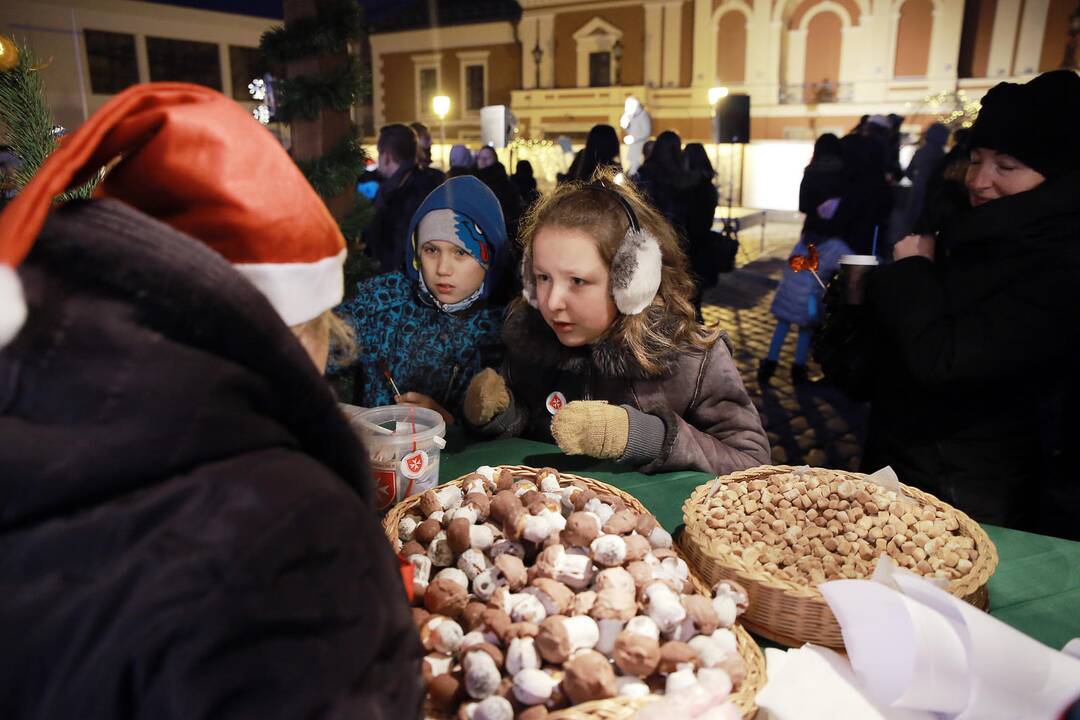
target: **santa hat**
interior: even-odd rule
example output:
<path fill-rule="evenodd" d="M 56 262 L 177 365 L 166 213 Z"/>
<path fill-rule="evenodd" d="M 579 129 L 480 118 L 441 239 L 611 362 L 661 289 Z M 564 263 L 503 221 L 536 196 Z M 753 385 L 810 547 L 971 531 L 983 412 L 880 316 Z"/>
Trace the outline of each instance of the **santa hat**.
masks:
<path fill-rule="evenodd" d="M 116 95 L 53 152 L 30 181 L 0 215 L 0 348 L 8 344 L 22 328 L 28 312 L 15 268 L 27 257 L 58 194 L 87 180 L 114 159 L 119 159 L 95 190 L 94 196 L 117 199 L 199 240 L 224 257 L 268 298 L 287 326 L 300 324 L 337 305 L 342 297 L 345 242 L 333 217 L 278 141 L 236 102 L 206 87 L 182 83 L 152 83 L 132 87 Z"/>

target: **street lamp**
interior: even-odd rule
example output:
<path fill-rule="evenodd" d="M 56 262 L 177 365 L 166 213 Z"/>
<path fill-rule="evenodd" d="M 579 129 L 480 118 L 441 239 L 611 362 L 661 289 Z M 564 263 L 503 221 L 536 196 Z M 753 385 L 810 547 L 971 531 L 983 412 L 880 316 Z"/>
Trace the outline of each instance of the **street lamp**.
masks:
<path fill-rule="evenodd" d="M 543 56 L 543 51 L 540 46 L 538 40 L 532 51 L 532 56 L 534 61 L 535 73 L 535 86 L 538 90 L 540 86 L 541 61 Z"/>
<path fill-rule="evenodd" d="M 708 90 L 708 102 L 714 109 L 718 102 L 729 94 L 728 88 L 720 86 L 716 87 L 713 87 Z"/>
<path fill-rule="evenodd" d="M 449 113 L 451 105 L 451 101 L 449 97 L 444 95 L 438 95 L 433 98 L 432 103 L 433 110 L 440 120 L 440 138 L 442 149 L 442 159 L 444 168 L 449 169 L 447 161 L 447 153 L 445 135 L 445 117 Z"/>
<path fill-rule="evenodd" d="M 617 38 L 612 47 L 612 56 L 615 64 L 614 71 L 614 84 L 617 86 L 621 86 L 621 61 L 623 50 L 623 46 L 620 39 Z"/>

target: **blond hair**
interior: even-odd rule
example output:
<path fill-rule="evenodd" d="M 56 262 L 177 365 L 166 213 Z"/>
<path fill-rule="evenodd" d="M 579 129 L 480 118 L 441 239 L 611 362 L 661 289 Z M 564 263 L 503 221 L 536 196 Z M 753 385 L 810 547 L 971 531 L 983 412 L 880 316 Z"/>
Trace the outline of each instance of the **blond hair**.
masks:
<path fill-rule="evenodd" d="M 354 330 L 349 324 L 338 316 L 331 310 L 326 310 L 318 316 L 301 324 L 290 327 L 296 337 L 301 339 L 305 337 L 316 338 L 327 337 L 329 341 L 329 359 L 339 367 L 348 365 L 355 359 L 358 351 Z"/>
<path fill-rule="evenodd" d="M 533 241 L 541 228 L 553 226 L 583 231 L 594 240 L 600 256 L 609 268 L 630 226 L 626 212 L 612 193 L 621 196 L 633 210 L 641 228 L 656 236 L 661 251 L 662 265 L 660 286 L 649 307 L 635 315 L 618 315 L 603 336 L 626 348 L 644 370 L 652 374 L 659 373 L 665 368 L 656 359 L 656 350 L 676 352 L 688 346 L 704 350 L 713 346 L 720 331 L 702 326 L 697 320 L 693 304 L 694 284 L 687 269 L 687 260 L 673 228 L 659 212 L 649 205 L 628 181 L 616 182 L 614 170 L 600 167 L 590 182 L 573 182 L 562 185 L 536 203 L 524 218 L 519 237 L 523 253 L 531 257 Z M 521 311 L 524 300 L 518 299 L 512 311 Z"/>

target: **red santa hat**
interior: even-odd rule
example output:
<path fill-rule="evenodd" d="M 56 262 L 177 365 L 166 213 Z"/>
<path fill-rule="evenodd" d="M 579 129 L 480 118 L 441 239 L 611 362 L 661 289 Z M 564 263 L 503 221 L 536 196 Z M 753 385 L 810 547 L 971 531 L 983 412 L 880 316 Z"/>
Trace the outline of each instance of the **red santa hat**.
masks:
<path fill-rule="evenodd" d="M 115 198 L 199 240 L 224 257 L 266 296 L 288 326 L 300 324 L 337 305 L 342 297 L 345 242 L 333 217 L 277 140 L 234 101 L 206 87 L 182 83 L 154 83 L 134 86 L 116 95 L 62 143 L 0 216 L 0 348 L 8 344 L 23 326 L 28 311 L 15 268 L 29 254 L 57 194 L 83 182 L 108 164 L 114 162 L 93 196 Z"/>

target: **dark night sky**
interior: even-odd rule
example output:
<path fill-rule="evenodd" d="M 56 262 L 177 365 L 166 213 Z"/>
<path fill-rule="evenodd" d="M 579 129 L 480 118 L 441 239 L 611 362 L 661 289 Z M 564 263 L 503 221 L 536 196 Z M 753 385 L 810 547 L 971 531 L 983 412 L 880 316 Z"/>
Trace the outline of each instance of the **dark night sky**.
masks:
<path fill-rule="evenodd" d="M 143 1 L 216 11 L 228 12 L 272 18 L 282 19 L 282 0 L 143 0 Z M 368 11 L 376 11 L 402 4 L 403 0 L 358 0 Z"/>

